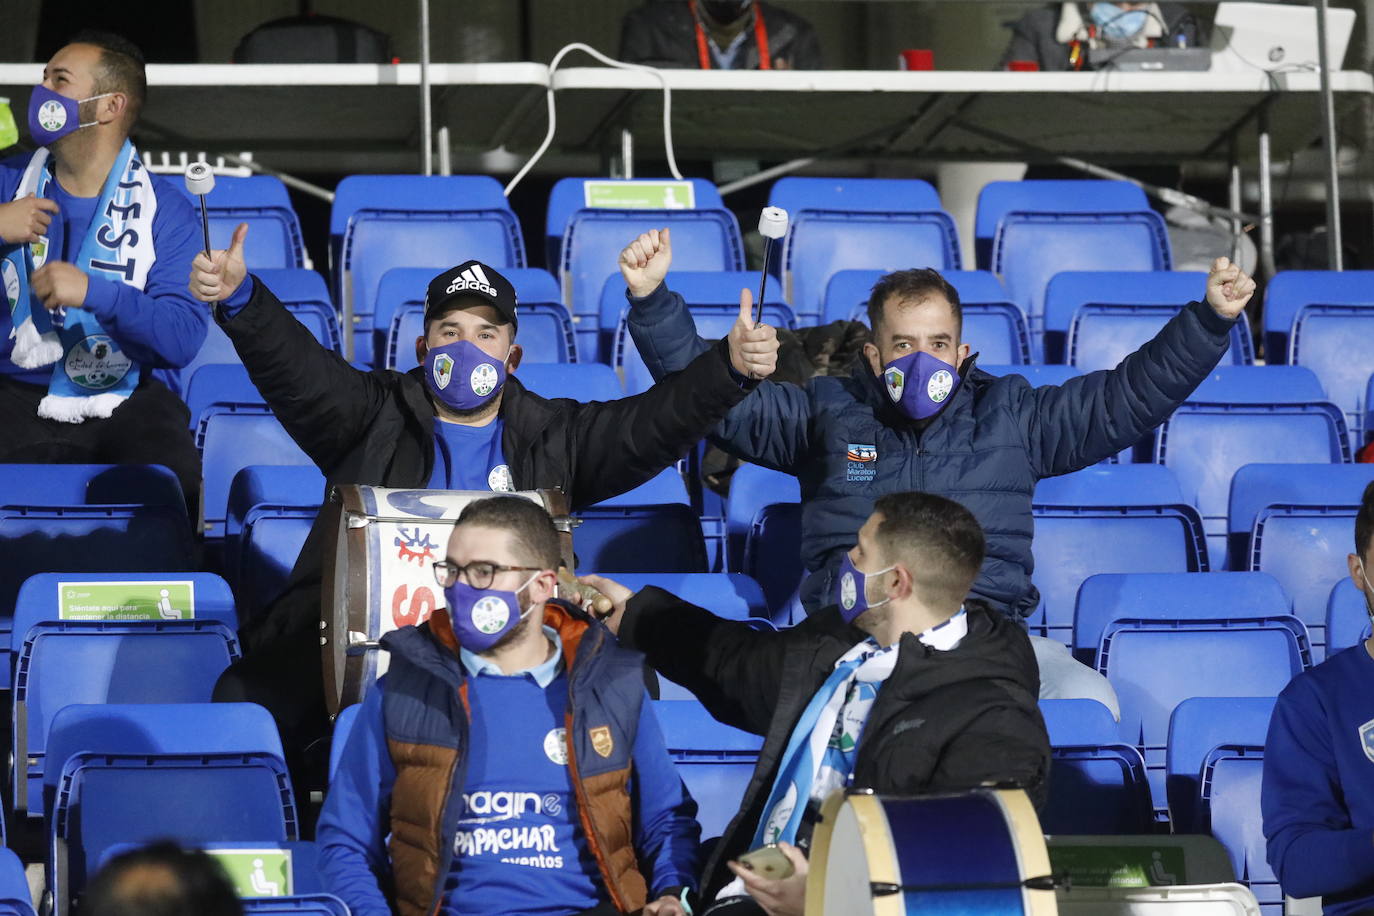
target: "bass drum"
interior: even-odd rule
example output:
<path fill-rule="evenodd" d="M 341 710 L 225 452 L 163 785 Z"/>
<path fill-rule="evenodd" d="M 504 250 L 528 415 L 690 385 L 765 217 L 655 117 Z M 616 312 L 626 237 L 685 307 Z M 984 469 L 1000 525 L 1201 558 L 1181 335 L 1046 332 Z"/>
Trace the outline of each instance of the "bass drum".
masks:
<path fill-rule="evenodd" d="M 805 916 L 904 916 L 918 914 L 958 914 L 962 916 L 1055 916 L 1057 909 L 1046 844 L 1034 809 L 1023 790 L 980 789 L 968 793 L 904 798 L 837 792 L 826 801 L 813 835 L 806 890 Z"/>
<path fill-rule="evenodd" d="M 333 549 L 327 553 L 323 575 L 320 633 L 326 701 L 331 716 L 362 699 L 370 687 L 386 671 L 389 655 L 377 647 L 384 634 L 404 626 L 422 624 L 443 601 L 443 593 L 435 581 L 432 563 L 444 557 L 451 530 L 463 508 L 472 501 L 499 495 L 522 496 L 545 506 L 560 529 L 564 562 L 573 569 L 572 544 L 565 497 L 558 489 L 505 494 L 486 491 L 415 490 L 348 485 L 335 487 L 322 511 L 334 514 L 336 533 Z"/>

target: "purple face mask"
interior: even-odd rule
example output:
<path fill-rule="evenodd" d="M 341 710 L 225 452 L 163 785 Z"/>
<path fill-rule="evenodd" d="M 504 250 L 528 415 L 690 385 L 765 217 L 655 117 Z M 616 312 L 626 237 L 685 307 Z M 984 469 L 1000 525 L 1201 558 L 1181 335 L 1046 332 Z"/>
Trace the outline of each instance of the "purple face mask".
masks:
<path fill-rule="evenodd" d="M 884 386 L 894 405 L 911 420 L 923 420 L 935 416 L 946 406 L 962 380 L 955 367 L 923 351 L 918 351 L 893 360 L 886 365 L 883 375 Z"/>
<path fill-rule="evenodd" d="M 453 629 L 460 645 L 471 652 L 481 653 L 490 649 L 517 627 L 531 610 L 520 611 L 518 595 L 539 573 L 535 574 L 514 592 L 489 589 L 478 589 L 459 579 L 444 590 Z"/>
<path fill-rule="evenodd" d="M 105 93 L 81 100 L 68 98 L 40 84 L 35 87 L 31 95 L 28 113 L 28 125 L 32 137 L 40 146 L 46 146 L 81 128 L 95 125 L 96 121 L 79 123 L 79 104 L 108 96 L 114 93 Z"/>
<path fill-rule="evenodd" d="M 506 379 L 505 361 L 491 356 L 469 341 L 459 341 L 430 349 L 425 357 L 425 377 L 431 392 L 451 409 L 462 411 L 472 410 L 486 403 L 500 391 Z"/>
<path fill-rule="evenodd" d="M 843 619 L 847 623 L 851 623 L 868 609 L 881 606 L 890 602 L 891 598 L 869 605 L 866 590 L 867 578 L 879 576 L 891 570 L 893 565 L 868 575 L 857 569 L 846 552 L 837 575 L 835 587 L 835 597 Z"/>

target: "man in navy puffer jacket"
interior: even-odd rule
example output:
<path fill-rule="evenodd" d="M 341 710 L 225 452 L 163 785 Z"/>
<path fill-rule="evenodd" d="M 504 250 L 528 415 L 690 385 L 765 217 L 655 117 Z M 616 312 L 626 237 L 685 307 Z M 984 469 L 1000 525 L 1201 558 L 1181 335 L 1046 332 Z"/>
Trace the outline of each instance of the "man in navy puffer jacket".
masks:
<path fill-rule="evenodd" d="M 1156 336 L 1112 370 L 1090 373 L 1058 386 L 1033 387 L 1021 376 L 994 377 L 976 368 L 970 345 L 961 341 L 962 315 L 957 293 L 935 270 L 904 270 L 887 275 L 874 286 L 867 310 L 873 337 L 850 377 L 815 377 L 804 387 L 765 381 L 733 409 L 711 437 L 715 443 L 738 458 L 798 476 L 802 498 L 802 560 L 808 573 L 800 592 L 808 613 L 833 603 L 834 573 L 879 496 L 890 492 L 925 491 L 959 501 L 975 515 L 987 537 L 986 559 L 970 594 L 1009 615 L 1024 617 L 1035 611 L 1040 599 L 1032 581 L 1032 496 L 1036 481 L 1090 466 L 1130 446 L 1167 418 L 1212 370 L 1228 348 L 1231 330 L 1254 291 L 1254 281 L 1224 258 L 1218 258 L 1208 276 L 1204 300 L 1187 304 Z M 630 303 L 629 329 L 655 380 L 684 366 L 709 343 L 698 336 L 686 303 L 663 283 L 672 259 L 669 230 L 645 232 L 620 255 Z M 1104 679 L 1075 662 L 1060 643 L 1032 637 L 1041 671 L 1041 697 L 1088 696 L 1118 711 L 1115 695 Z"/>

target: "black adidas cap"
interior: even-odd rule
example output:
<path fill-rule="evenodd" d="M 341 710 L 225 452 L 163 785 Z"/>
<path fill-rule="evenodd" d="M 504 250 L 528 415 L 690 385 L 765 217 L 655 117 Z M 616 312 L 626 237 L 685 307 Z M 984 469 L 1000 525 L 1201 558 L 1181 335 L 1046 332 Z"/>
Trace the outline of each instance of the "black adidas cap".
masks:
<path fill-rule="evenodd" d="M 425 322 L 429 321 L 448 313 L 451 301 L 461 298 L 476 298 L 490 305 L 507 321 L 518 328 L 517 300 L 513 285 L 496 270 L 476 260 L 469 260 L 440 274 L 429 282 L 425 303 Z"/>

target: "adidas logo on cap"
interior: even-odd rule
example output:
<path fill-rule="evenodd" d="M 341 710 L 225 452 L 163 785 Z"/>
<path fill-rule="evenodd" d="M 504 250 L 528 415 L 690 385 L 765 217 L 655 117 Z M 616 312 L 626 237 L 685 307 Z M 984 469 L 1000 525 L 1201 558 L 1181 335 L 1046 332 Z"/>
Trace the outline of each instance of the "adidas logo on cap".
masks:
<path fill-rule="evenodd" d="M 480 265 L 474 265 L 461 273 L 458 277 L 454 279 L 447 289 L 445 294 L 452 294 L 466 290 L 477 290 L 493 298 L 497 298 L 498 294 L 487 278 Z"/>

